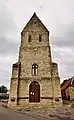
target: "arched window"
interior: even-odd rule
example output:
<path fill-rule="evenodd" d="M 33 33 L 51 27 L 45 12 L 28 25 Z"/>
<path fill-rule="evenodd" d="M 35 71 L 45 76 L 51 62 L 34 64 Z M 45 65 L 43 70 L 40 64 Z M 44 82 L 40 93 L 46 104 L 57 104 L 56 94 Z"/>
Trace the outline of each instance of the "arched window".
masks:
<path fill-rule="evenodd" d="M 28 42 L 31 42 L 31 35 L 29 35 L 28 38 Z"/>
<path fill-rule="evenodd" d="M 35 77 L 38 73 L 38 65 L 36 63 L 32 65 L 32 75 L 35 75 Z"/>

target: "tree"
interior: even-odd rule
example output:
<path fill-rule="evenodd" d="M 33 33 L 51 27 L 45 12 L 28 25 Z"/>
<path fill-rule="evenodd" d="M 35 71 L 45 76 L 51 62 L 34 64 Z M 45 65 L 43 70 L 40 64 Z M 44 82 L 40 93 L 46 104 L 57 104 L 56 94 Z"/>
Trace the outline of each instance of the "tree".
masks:
<path fill-rule="evenodd" d="M 1 86 L 0 87 L 0 93 L 7 93 L 7 87 L 3 85 Z"/>

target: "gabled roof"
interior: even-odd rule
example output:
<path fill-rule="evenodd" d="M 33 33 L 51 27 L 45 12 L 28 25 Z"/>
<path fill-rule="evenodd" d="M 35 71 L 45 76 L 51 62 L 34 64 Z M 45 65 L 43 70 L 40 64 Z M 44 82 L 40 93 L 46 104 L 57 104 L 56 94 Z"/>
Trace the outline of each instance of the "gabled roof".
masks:
<path fill-rule="evenodd" d="M 48 33 L 49 31 L 48 30 L 42 22 L 38 17 L 36 14 L 35 12 L 29 21 L 24 28 L 21 33 L 22 35 L 23 32 L 32 20 L 37 19 L 37 21 L 39 21 L 46 30 Z"/>
<path fill-rule="evenodd" d="M 65 80 L 61 88 L 61 91 L 65 90 L 71 82 L 71 79 L 67 80 Z"/>

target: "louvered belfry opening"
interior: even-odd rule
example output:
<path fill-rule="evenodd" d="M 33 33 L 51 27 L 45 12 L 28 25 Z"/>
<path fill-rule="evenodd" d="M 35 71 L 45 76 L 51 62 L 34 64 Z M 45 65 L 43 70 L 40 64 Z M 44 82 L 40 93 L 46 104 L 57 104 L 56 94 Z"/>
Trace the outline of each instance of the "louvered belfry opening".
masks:
<path fill-rule="evenodd" d="M 38 82 L 34 81 L 30 84 L 29 89 L 29 102 L 40 102 L 40 86 Z"/>

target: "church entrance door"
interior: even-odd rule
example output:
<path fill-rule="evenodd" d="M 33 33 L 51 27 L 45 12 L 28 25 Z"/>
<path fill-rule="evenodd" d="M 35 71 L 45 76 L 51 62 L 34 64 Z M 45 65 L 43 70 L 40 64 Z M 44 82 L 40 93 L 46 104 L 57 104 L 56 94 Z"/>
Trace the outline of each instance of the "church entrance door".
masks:
<path fill-rule="evenodd" d="M 29 102 L 40 102 L 40 86 L 38 82 L 34 81 L 30 84 L 29 91 Z"/>

